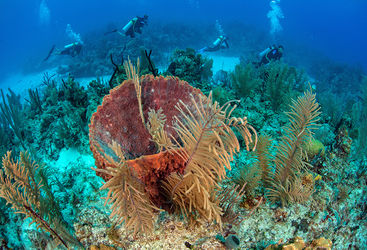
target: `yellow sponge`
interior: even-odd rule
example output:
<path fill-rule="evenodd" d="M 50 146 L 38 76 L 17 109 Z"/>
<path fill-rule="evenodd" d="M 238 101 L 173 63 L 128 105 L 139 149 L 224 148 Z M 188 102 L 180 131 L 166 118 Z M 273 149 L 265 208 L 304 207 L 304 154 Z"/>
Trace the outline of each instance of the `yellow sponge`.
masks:
<path fill-rule="evenodd" d="M 315 156 L 319 154 L 322 156 L 324 156 L 325 152 L 325 147 L 322 142 L 316 139 L 312 138 L 306 143 L 305 149 L 309 158 L 313 158 Z"/>

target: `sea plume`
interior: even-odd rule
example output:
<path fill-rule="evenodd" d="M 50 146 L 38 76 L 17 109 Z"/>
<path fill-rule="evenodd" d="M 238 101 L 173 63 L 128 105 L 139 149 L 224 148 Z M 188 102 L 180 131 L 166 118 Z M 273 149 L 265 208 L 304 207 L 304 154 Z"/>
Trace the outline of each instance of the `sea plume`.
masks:
<path fill-rule="evenodd" d="M 254 129 L 247 124 L 246 118 L 242 119 L 231 118 L 230 116 L 235 107 L 231 107 L 230 102 L 220 106 L 217 102 L 213 102 L 211 94 L 207 97 L 201 95 L 198 103 L 193 99 L 190 103 L 186 104 L 181 102 L 177 105 L 177 109 L 181 112 L 183 119 L 176 118 L 174 127 L 179 136 L 179 140 L 175 140 L 175 146 L 170 147 L 168 151 L 178 154 L 184 161 L 186 166 L 183 176 L 176 173 L 171 174 L 164 183 L 165 190 L 178 211 L 188 217 L 198 215 L 208 221 L 215 221 L 221 225 L 221 220 L 222 210 L 217 199 L 218 191 L 220 188 L 219 184 L 226 176 L 225 169 L 231 170 L 230 163 L 233 159 L 233 154 L 240 151 L 239 143 L 235 134 L 232 128 L 237 128 L 244 139 L 248 150 L 252 141 L 252 135 L 256 135 Z M 189 106 L 195 107 L 193 112 L 190 111 Z"/>
<path fill-rule="evenodd" d="M 308 157 L 304 149 L 305 144 L 310 138 L 314 130 L 318 128 L 319 112 L 320 107 L 315 98 L 315 95 L 309 90 L 304 93 L 304 95 L 292 101 L 291 112 L 287 113 L 289 118 L 289 125 L 284 128 L 285 134 L 277 147 L 277 154 L 274 160 L 275 172 L 270 174 L 271 178 L 269 182 L 268 195 L 269 199 L 273 201 L 280 201 L 283 205 L 294 202 L 302 202 L 308 199 L 313 190 L 303 183 L 301 179 L 301 171 L 307 170 L 307 163 L 304 159 Z"/>

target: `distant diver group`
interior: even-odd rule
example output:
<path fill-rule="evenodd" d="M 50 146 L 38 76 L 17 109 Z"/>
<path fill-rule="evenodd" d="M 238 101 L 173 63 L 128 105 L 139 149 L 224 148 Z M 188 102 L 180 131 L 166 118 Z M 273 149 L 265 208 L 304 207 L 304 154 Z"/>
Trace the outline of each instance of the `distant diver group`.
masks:
<path fill-rule="evenodd" d="M 123 27 L 121 31 L 117 29 L 110 31 L 105 33 L 105 35 L 117 32 L 117 33 L 121 35 L 130 36 L 130 38 L 134 38 L 135 37 L 135 33 L 137 33 L 141 34 L 142 32 L 142 28 L 146 25 L 148 24 L 148 17 L 149 16 L 145 15 L 142 17 L 137 16 L 132 19 Z M 44 62 L 48 60 L 52 55 L 68 55 L 74 57 L 78 55 L 79 55 L 82 50 L 83 46 L 82 42 L 78 41 L 77 41 L 70 44 L 65 45 L 62 49 L 56 49 L 56 45 L 53 45 L 45 59 L 43 60 Z"/>
<path fill-rule="evenodd" d="M 135 33 L 141 34 L 144 26 L 148 24 L 148 15 L 145 15 L 142 17 L 137 16 L 131 19 L 121 30 L 117 29 L 112 30 L 105 33 L 105 35 L 117 33 L 123 36 L 128 36 L 131 38 L 135 38 Z M 281 45 L 272 45 L 260 53 L 259 52 L 259 57 L 261 58 L 259 62 L 252 62 L 257 67 L 268 64 L 272 61 L 280 60 L 283 55 L 284 47 Z M 52 47 L 47 56 L 43 61 L 47 61 L 52 55 L 68 55 L 72 57 L 79 55 L 83 47 L 83 42 L 77 41 L 70 44 L 66 45 L 61 49 L 56 49 L 55 45 Z M 197 53 L 212 52 L 218 51 L 222 49 L 229 49 L 228 38 L 226 35 L 222 34 L 210 45 L 197 50 Z"/>

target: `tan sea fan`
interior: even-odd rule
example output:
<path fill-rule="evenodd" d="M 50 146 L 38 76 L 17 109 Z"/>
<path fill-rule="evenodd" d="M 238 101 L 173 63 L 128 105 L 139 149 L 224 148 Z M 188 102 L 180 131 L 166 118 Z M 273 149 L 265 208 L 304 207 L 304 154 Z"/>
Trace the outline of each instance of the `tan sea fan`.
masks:
<path fill-rule="evenodd" d="M 164 183 L 165 190 L 170 197 L 177 210 L 190 217 L 196 214 L 208 221 L 215 221 L 221 226 L 221 216 L 223 212 L 219 205 L 217 197 L 217 193 L 220 189 L 219 182 L 223 180 L 226 176 L 226 169 L 231 170 L 230 163 L 233 159 L 233 154 L 239 152 L 239 143 L 235 134 L 232 128 L 236 128 L 242 135 L 245 141 L 247 149 L 253 141 L 255 146 L 257 138 L 255 130 L 247 124 L 247 118 L 239 119 L 229 117 L 236 106 L 231 106 L 230 102 L 220 106 L 217 102 L 213 102 L 211 94 L 207 97 L 202 95 L 197 103 L 193 98 L 191 104 L 179 103 L 176 108 L 181 112 L 182 119 L 176 119 L 174 127 L 179 136 L 179 140 L 175 140 L 175 146 L 169 148 L 169 151 L 179 154 L 184 160 L 186 166 L 183 176 L 176 173 L 171 174 Z M 188 110 L 188 105 L 193 105 L 195 108 L 195 113 Z"/>
<path fill-rule="evenodd" d="M 277 147 L 277 154 L 274 160 L 275 172 L 271 174 L 271 178 L 268 190 L 268 196 L 271 201 L 281 201 L 283 205 L 293 202 L 302 202 L 308 199 L 312 192 L 307 186 L 303 186 L 300 177 L 300 172 L 307 170 L 307 162 L 305 161 L 306 153 L 303 151 L 304 145 L 313 133 L 314 130 L 318 128 L 317 120 L 319 120 L 320 108 L 312 91 L 308 90 L 304 94 L 296 100 L 292 100 L 291 112 L 287 113 L 290 121 L 289 125 L 284 128 L 285 134 Z"/>

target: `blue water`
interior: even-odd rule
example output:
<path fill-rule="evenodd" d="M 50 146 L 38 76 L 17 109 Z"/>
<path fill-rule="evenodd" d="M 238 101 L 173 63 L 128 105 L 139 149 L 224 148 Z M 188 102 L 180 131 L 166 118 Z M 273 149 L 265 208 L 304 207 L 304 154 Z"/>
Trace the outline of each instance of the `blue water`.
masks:
<path fill-rule="evenodd" d="M 28 61 L 43 57 L 53 44 L 64 44 L 67 40 L 65 33 L 65 26 L 70 23 L 75 31 L 82 34 L 105 27 L 111 23 L 123 24 L 136 15 L 148 14 L 151 21 L 193 23 L 199 26 L 201 22 L 214 23 L 218 19 L 221 23 L 235 20 L 254 27 L 265 32 L 269 31 L 269 21 L 266 15 L 270 8 L 269 1 L 262 0 L 250 1 L 229 0 L 225 1 L 210 0 L 154 1 L 143 0 L 133 1 L 112 0 L 106 1 L 48 0 L 44 2 L 49 10 L 49 22 L 41 24 L 40 19 L 40 0 L 0 0 L 0 28 L 1 32 L 0 43 L 0 78 L 20 70 Z M 367 2 L 363 0 L 344 1 L 340 0 L 334 1 L 329 0 L 319 1 L 315 0 L 304 1 L 281 0 L 280 5 L 286 18 L 280 20 L 283 29 L 281 33 L 282 37 L 293 40 L 311 47 L 338 61 L 356 65 L 361 65 L 367 70 L 367 55 L 365 46 L 367 42 L 367 17 Z"/>

